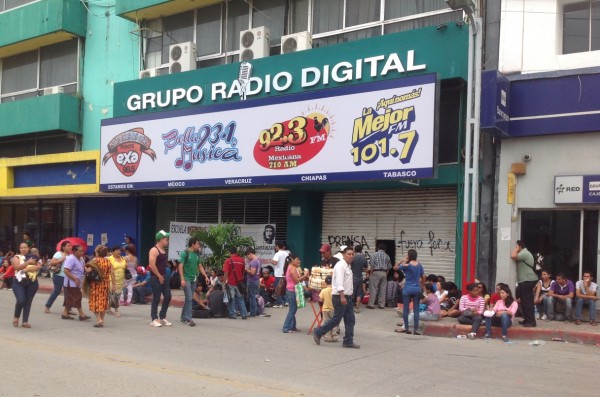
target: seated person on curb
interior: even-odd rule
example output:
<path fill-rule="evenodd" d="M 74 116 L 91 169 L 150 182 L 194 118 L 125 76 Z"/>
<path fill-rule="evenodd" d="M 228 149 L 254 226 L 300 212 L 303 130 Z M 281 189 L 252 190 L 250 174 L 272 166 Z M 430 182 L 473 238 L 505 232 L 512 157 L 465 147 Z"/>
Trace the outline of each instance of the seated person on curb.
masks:
<path fill-rule="evenodd" d="M 152 295 L 152 289 L 150 285 L 151 272 L 147 271 L 143 266 L 138 266 L 136 270 L 137 273 L 136 280 L 132 287 L 133 294 L 132 303 L 137 304 L 146 304 L 146 297 Z"/>
<path fill-rule="evenodd" d="M 591 325 L 597 326 L 596 318 L 597 284 L 593 282 L 593 274 L 589 271 L 584 271 L 582 280 L 577 281 L 575 289 L 576 289 L 576 295 L 577 299 L 576 304 L 575 324 L 580 326 L 581 322 L 582 310 L 585 303 L 589 308 L 589 318 Z"/>
<path fill-rule="evenodd" d="M 536 306 L 538 315 L 541 320 L 547 320 L 547 300 L 548 296 L 547 294 L 550 290 L 555 281 L 551 279 L 551 272 L 547 269 L 543 269 L 541 273 L 541 278 L 536 285 L 534 299 L 534 303 Z"/>
<path fill-rule="evenodd" d="M 203 292 L 203 285 L 207 285 L 203 283 L 198 283 L 195 290 L 193 294 L 193 298 L 192 306 L 193 304 L 193 309 L 201 309 L 206 310 L 207 308 L 207 303 L 205 298 L 205 294 Z"/>
<path fill-rule="evenodd" d="M 210 317 L 217 318 L 223 318 L 228 316 L 227 307 L 224 301 L 224 296 L 223 287 L 221 284 L 217 284 L 211 290 L 211 292 L 208 296 L 209 313 Z"/>
<path fill-rule="evenodd" d="M 518 304 L 512 296 L 511 291 L 507 284 L 500 283 L 499 293 L 500 299 L 496 302 L 491 310 L 485 312 L 486 331 L 484 339 L 488 339 L 491 338 L 491 329 L 492 325 L 497 326 L 501 326 L 502 332 L 502 338 L 504 342 L 508 342 L 507 331 L 514 321 L 514 317 L 518 308 Z"/>
<path fill-rule="evenodd" d="M 438 298 L 434 292 L 432 283 L 426 282 L 424 286 L 424 291 L 426 295 L 420 302 L 427 305 L 425 312 L 420 313 L 419 318 L 422 321 L 437 321 L 441 318 L 440 315 L 440 303 Z M 408 320 L 409 328 L 414 326 L 414 311 L 409 314 Z M 402 324 L 401 327 L 395 331 L 400 333 L 404 333 L 406 328 Z"/>
<path fill-rule="evenodd" d="M 441 310 L 440 314 L 442 318 L 445 317 L 458 317 L 460 314 L 459 308 L 459 304 L 462 293 L 457 287 L 455 283 L 451 282 L 446 282 L 445 289 L 448 291 L 447 295 L 447 299 L 443 302 L 441 302 Z"/>
<path fill-rule="evenodd" d="M 485 302 L 482 296 L 479 295 L 480 289 L 477 283 L 471 283 L 466 288 L 469 294 L 462 296 L 459 302 L 459 308 L 460 314 L 457 321 L 461 324 L 471 325 L 471 332 L 466 335 L 470 339 L 474 339 L 478 329 L 482 321 L 482 316 L 485 306 Z"/>
<path fill-rule="evenodd" d="M 546 311 L 547 310 L 547 322 L 555 319 L 554 313 L 556 310 L 560 316 L 562 312 L 564 312 L 564 320 L 562 321 L 570 322 L 571 320 L 572 300 L 574 296 L 574 286 L 573 282 L 567 279 L 565 273 L 559 273 L 556 278 L 556 282 L 552 286 L 547 294 L 548 295 Z"/>
<path fill-rule="evenodd" d="M 261 276 L 259 280 L 259 295 L 263 298 L 266 307 L 271 307 L 274 303 L 276 301 L 275 296 L 275 277 L 271 273 L 272 266 L 267 266 L 261 269 Z"/>

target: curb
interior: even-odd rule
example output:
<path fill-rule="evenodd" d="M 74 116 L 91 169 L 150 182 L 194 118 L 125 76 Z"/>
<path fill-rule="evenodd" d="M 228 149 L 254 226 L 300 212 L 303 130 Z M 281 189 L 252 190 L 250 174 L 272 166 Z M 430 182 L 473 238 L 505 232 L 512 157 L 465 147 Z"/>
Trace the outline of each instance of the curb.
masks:
<path fill-rule="evenodd" d="M 182 308 L 183 306 L 184 301 L 185 300 L 180 297 L 172 297 L 171 299 L 170 306 L 173 307 Z M 53 286 L 44 285 L 40 285 L 38 289 L 38 293 L 51 294 L 53 290 Z M 153 300 L 151 296 L 147 298 L 147 303 L 149 303 Z M 62 296 L 62 291 L 61 294 Z"/>
<path fill-rule="evenodd" d="M 561 330 L 533 327 L 535 328 L 526 328 L 518 326 L 509 327 L 508 335 L 509 339 L 522 340 L 539 340 L 550 341 L 558 339 L 564 342 L 600 345 L 600 333 L 595 333 L 573 330 Z M 459 335 L 466 335 L 471 329 L 469 325 L 454 324 L 444 323 L 426 322 L 423 331 L 423 335 L 438 337 L 455 338 Z M 500 329 L 497 327 L 492 327 L 492 338 L 501 338 Z M 483 337 L 485 330 L 480 327 L 477 337 L 479 338 Z"/>

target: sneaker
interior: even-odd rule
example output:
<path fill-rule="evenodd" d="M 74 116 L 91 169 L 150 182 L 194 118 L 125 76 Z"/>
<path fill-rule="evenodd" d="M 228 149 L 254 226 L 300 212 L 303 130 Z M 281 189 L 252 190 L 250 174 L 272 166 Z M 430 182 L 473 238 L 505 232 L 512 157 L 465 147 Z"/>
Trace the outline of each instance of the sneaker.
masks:
<path fill-rule="evenodd" d="M 161 322 L 157 319 L 155 320 L 153 320 L 150 324 L 151 326 L 156 327 L 162 327 L 162 326 Z"/>
<path fill-rule="evenodd" d="M 473 340 L 475 339 L 476 333 L 470 332 L 472 333 L 468 333 L 467 336 L 468 339 Z"/>
<path fill-rule="evenodd" d="M 192 327 L 196 325 L 196 323 L 192 320 L 187 320 L 186 323 L 188 326 Z"/>
<path fill-rule="evenodd" d="M 170 326 L 173 324 L 171 323 L 165 318 L 166 319 L 161 319 L 160 321 L 161 325 L 166 326 Z"/>
<path fill-rule="evenodd" d="M 281 308 L 284 306 L 280 305 L 275 305 L 271 307 L 275 308 Z"/>
<path fill-rule="evenodd" d="M 546 316 L 545 321 L 552 321 L 554 318 L 551 316 Z"/>
<path fill-rule="evenodd" d="M 483 338 L 484 339 L 490 339 L 491 338 L 491 334 L 485 334 Z"/>
<path fill-rule="evenodd" d="M 542 320 L 546 321 L 548 318 L 546 314 L 544 314 L 539 318 Z"/>
<path fill-rule="evenodd" d="M 509 341 L 510 340 L 506 337 L 508 336 L 502 336 L 502 339 L 504 343 L 508 343 Z"/>
<path fill-rule="evenodd" d="M 270 314 L 269 314 L 262 313 L 257 316 L 259 317 L 270 317 Z"/>

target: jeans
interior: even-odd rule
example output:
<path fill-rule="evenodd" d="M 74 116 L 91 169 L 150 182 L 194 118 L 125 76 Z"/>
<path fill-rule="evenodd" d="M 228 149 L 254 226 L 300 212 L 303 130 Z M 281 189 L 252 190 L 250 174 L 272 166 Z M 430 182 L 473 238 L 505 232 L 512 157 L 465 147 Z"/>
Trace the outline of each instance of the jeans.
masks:
<path fill-rule="evenodd" d="M 481 315 L 477 315 L 473 317 L 468 317 L 461 314 L 457 319 L 460 324 L 461 324 L 471 325 L 471 333 L 477 333 L 482 321 L 482 317 Z"/>
<path fill-rule="evenodd" d="M 256 296 L 259 294 L 259 283 L 255 282 L 247 281 L 247 295 L 249 302 L 250 316 L 253 317 L 258 315 L 258 308 Z"/>
<path fill-rule="evenodd" d="M 30 312 L 31 305 L 34 297 L 38 289 L 39 285 L 37 279 L 35 282 L 31 282 L 26 286 L 21 285 L 21 283 L 15 281 L 13 284 L 13 292 L 15 296 L 16 300 L 14 315 L 14 318 L 19 318 L 23 312 L 22 323 L 28 323 L 28 319 Z"/>
<path fill-rule="evenodd" d="M 334 313 L 333 318 L 314 330 L 315 335 L 320 338 L 327 333 L 332 330 L 335 326 L 339 325 L 342 319 L 344 320 L 345 332 L 343 343 L 344 346 L 350 346 L 354 344 L 353 340 L 355 320 L 354 307 L 351 295 L 346 296 L 346 305 L 342 304 L 340 295 L 332 295 L 332 301 L 334 308 Z"/>
<path fill-rule="evenodd" d="M 486 335 L 491 335 L 491 329 L 492 325 L 496 326 L 500 325 L 502 330 L 502 336 L 506 338 L 508 329 L 512 324 L 512 318 L 508 314 L 504 313 L 499 317 L 495 316 L 491 317 L 485 317 L 486 327 L 486 332 L 485 330 Z"/>
<path fill-rule="evenodd" d="M 60 276 L 56 274 L 54 274 L 52 278 L 54 288 L 47 301 L 45 305 L 46 308 L 50 309 L 56 299 L 60 293 L 63 287 L 64 280 L 64 276 Z"/>
<path fill-rule="evenodd" d="M 285 304 L 287 299 L 287 294 L 283 296 L 277 296 L 276 294 L 276 298 L 275 305 L 278 305 L 281 306 Z M 279 284 L 279 280 L 285 277 L 276 277 L 275 280 L 275 284 L 273 285 L 277 286 Z M 295 295 L 294 298 L 295 300 Z"/>
<path fill-rule="evenodd" d="M 185 286 L 182 286 L 185 298 L 184 299 L 184 304 L 182 308 L 181 317 L 181 321 L 192 320 L 192 311 L 193 295 L 196 288 L 197 282 L 195 281 L 190 281 L 186 280 Z"/>
<path fill-rule="evenodd" d="M 237 306 L 243 318 L 247 318 L 247 312 L 245 303 L 244 298 L 237 286 L 232 286 L 227 283 L 226 289 L 227 287 L 227 293 L 229 297 L 228 308 L 230 318 L 236 318 L 236 306 Z"/>
<path fill-rule="evenodd" d="M 555 304 L 557 300 L 557 298 L 552 297 L 548 297 L 547 302 L 547 313 L 546 313 L 549 318 L 553 319 L 554 317 Z M 571 318 L 572 306 L 572 299 L 567 297 L 564 301 L 565 305 L 565 315 L 566 319 L 570 319 Z"/>
<path fill-rule="evenodd" d="M 419 313 L 419 321 L 437 321 L 441 318 L 438 314 L 434 314 L 426 311 L 427 312 Z M 408 326 L 410 327 L 413 326 L 414 320 L 414 312 L 411 312 L 408 317 Z M 414 327 L 415 331 L 418 327 Z M 408 327 L 405 327 L 405 329 L 408 329 Z"/>
<path fill-rule="evenodd" d="M 545 293 L 541 298 L 542 298 L 542 300 L 541 304 L 538 304 L 536 305 L 538 314 L 541 316 L 542 314 L 546 314 L 547 316 L 547 303 L 548 297 Z"/>
<path fill-rule="evenodd" d="M 146 299 L 146 295 L 147 296 L 152 294 L 152 289 L 147 287 L 148 286 L 141 286 L 133 288 L 133 296 L 137 302 L 137 303 L 141 304 L 145 304 Z"/>
<path fill-rule="evenodd" d="M 378 307 L 384 308 L 385 306 L 387 275 L 387 271 L 382 271 L 376 270 L 371 273 L 369 285 L 369 299 L 368 306 L 374 306 L 376 297 L 377 298 Z"/>
<path fill-rule="evenodd" d="M 536 324 L 535 314 L 534 295 L 533 289 L 536 285 L 538 281 L 525 281 L 518 284 L 518 294 L 520 297 L 520 301 L 524 320 L 524 323 L 530 324 L 535 326 Z"/>
<path fill-rule="evenodd" d="M 577 298 L 576 305 L 576 312 L 575 316 L 576 320 L 581 320 L 582 312 L 582 311 L 584 304 L 588 305 L 589 309 L 589 320 L 591 321 L 595 321 L 596 319 L 596 300 L 594 299 L 589 299 Z"/>
<path fill-rule="evenodd" d="M 286 333 L 292 331 L 296 331 L 297 329 L 296 324 L 296 320 L 295 315 L 297 311 L 297 306 L 296 295 L 295 291 L 286 290 L 286 298 L 289 304 L 288 309 L 289 307 L 288 313 L 285 319 L 283 327 L 283 332 Z"/>
<path fill-rule="evenodd" d="M 161 285 L 157 277 L 152 276 L 150 280 L 150 284 L 152 288 L 153 298 L 151 306 L 151 316 L 152 320 L 157 320 L 160 315 L 160 319 L 165 319 L 171 298 L 171 290 L 169 281 L 167 277 L 164 277 L 164 281 Z M 158 308 L 160 301 L 161 293 L 163 296 L 163 300 L 160 312 L 161 313 L 157 314 Z"/>
<path fill-rule="evenodd" d="M 411 299 L 413 301 L 414 325 L 414 330 L 418 330 L 419 324 L 420 315 L 419 311 L 420 295 L 420 291 L 415 293 L 409 293 L 408 288 L 405 287 L 403 292 L 407 293 L 403 295 L 403 317 L 405 328 L 408 332 L 409 321 L 410 303 Z"/>

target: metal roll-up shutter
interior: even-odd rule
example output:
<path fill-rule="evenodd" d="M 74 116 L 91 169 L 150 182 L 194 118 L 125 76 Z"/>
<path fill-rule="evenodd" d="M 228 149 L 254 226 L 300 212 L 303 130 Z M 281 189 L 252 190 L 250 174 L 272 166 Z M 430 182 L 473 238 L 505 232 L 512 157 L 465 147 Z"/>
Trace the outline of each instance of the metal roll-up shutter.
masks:
<path fill-rule="evenodd" d="M 322 241 L 338 247 L 347 239 L 363 245 L 363 251 L 369 256 L 376 252 L 376 242 L 382 240 L 393 240 L 395 248 L 395 262 L 402 260 L 408 249 L 413 248 L 418 251 L 418 260 L 422 263 L 427 274 L 443 275 L 449 281 L 454 280 L 457 206 L 457 189 L 419 189 L 411 190 L 334 192 L 328 193 L 324 196 Z"/>
<path fill-rule="evenodd" d="M 288 193 L 263 193 L 216 195 L 188 195 L 165 197 L 159 197 L 157 205 L 157 227 L 167 230 L 171 221 L 201 223 L 232 222 L 238 224 L 275 224 L 277 229 L 277 238 L 285 241 L 287 228 L 287 203 Z"/>

